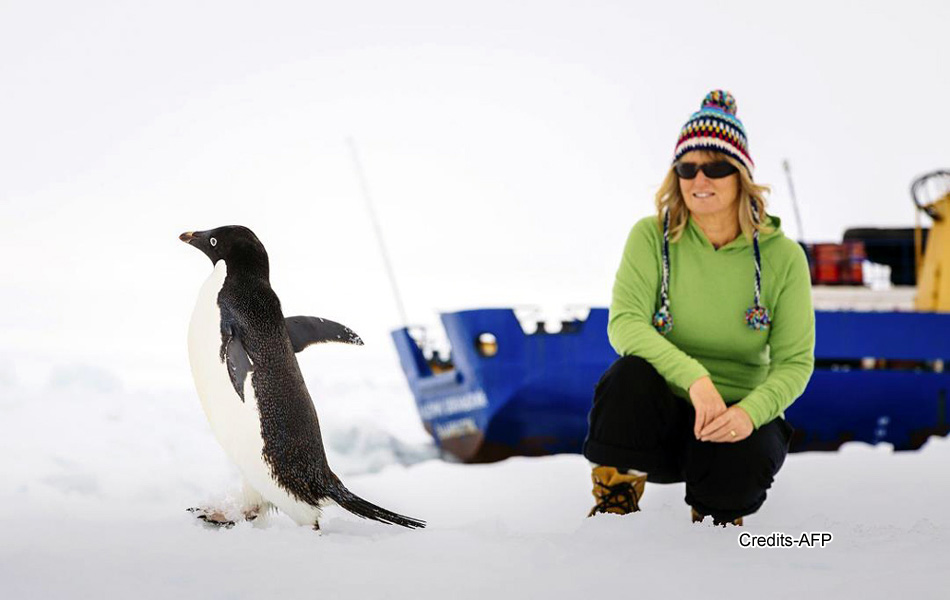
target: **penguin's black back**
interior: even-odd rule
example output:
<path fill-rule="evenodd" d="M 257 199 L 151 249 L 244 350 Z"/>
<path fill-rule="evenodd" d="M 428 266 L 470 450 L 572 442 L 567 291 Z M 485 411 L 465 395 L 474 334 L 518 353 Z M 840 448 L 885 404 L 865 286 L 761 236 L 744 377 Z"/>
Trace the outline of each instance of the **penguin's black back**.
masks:
<path fill-rule="evenodd" d="M 269 284 L 266 271 L 229 261 L 228 272 L 218 299 L 222 314 L 222 344 L 226 343 L 229 326 L 234 327 L 253 366 L 250 375 L 260 415 L 264 459 L 270 467 L 278 484 L 300 500 L 315 505 L 326 497 L 335 480 L 328 466 L 317 415 L 297 361 L 286 327 L 279 300 Z"/>

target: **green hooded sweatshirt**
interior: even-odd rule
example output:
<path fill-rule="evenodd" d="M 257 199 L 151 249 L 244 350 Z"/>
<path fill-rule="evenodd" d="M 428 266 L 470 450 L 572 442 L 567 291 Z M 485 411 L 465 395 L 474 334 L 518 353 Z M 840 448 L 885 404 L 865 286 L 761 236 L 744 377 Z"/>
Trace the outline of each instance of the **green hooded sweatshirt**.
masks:
<path fill-rule="evenodd" d="M 656 216 L 640 219 L 630 232 L 615 281 L 609 314 L 608 335 L 611 345 L 621 356 L 636 355 L 650 362 L 665 379 L 676 396 L 689 400 L 688 389 L 696 380 L 708 375 L 728 406 L 737 402 L 749 415 L 756 429 L 777 417 L 802 394 L 814 369 L 815 317 L 812 306 L 810 274 L 806 256 L 800 245 L 782 234 L 779 217 L 769 216 L 774 232 L 759 235 L 761 262 L 761 304 L 768 309 L 772 323 L 768 329 L 755 331 L 745 323 L 744 312 L 754 304 L 755 266 L 751 241 L 743 235 L 716 250 L 691 216 L 678 242 L 671 242 L 669 248 L 670 273 L 669 298 L 673 329 L 664 337 L 653 328 L 652 318 L 659 305 L 662 271 L 662 231 Z"/>

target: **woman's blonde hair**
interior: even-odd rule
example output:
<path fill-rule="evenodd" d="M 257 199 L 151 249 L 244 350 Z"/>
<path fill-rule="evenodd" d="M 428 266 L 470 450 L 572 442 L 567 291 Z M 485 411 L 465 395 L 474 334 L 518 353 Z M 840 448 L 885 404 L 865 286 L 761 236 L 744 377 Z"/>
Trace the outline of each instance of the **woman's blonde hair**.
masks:
<path fill-rule="evenodd" d="M 700 151 L 710 160 L 725 160 L 738 169 L 739 179 L 739 219 L 740 229 L 747 239 L 751 241 L 754 230 L 758 229 L 762 233 L 772 233 L 772 227 L 768 225 L 766 210 L 766 195 L 771 191 L 769 186 L 756 184 L 752 179 L 745 167 L 738 161 L 727 155 L 712 151 Z M 659 225 L 661 230 L 665 210 L 670 210 L 670 222 L 669 239 L 674 242 L 678 240 L 686 226 L 689 215 L 679 184 L 679 179 L 672 165 L 655 197 Z M 759 221 L 755 224 L 752 208 L 754 204 L 759 214 Z"/>

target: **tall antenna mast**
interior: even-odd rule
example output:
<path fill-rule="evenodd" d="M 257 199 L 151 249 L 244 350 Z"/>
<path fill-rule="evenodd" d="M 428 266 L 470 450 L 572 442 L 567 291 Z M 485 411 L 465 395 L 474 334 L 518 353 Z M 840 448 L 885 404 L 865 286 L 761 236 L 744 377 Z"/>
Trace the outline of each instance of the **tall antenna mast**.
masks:
<path fill-rule="evenodd" d="M 350 147 L 353 160 L 363 195 L 374 229 L 376 237 L 393 293 L 403 327 L 408 326 L 408 321 L 389 256 L 383 240 L 382 232 L 377 218 L 355 140 L 350 136 L 347 140 Z"/>
<path fill-rule="evenodd" d="M 783 168 L 785 172 L 791 197 L 798 230 L 799 232 L 799 241 L 804 241 L 805 237 L 798 205 L 791 174 L 790 164 L 787 158 L 783 162 Z"/>

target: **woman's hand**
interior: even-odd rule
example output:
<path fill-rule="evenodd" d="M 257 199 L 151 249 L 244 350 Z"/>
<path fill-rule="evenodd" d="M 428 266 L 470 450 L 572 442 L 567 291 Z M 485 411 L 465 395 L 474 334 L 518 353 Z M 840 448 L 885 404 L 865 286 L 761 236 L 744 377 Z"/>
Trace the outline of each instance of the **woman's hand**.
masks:
<path fill-rule="evenodd" d="M 701 430 L 699 439 L 703 441 L 718 442 L 737 442 L 746 438 L 754 431 L 754 426 L 750 417 L 746 411 L 737 405 L 732 405 Z"/>
<path fill-rule="evenodd" d="M 709 376 L 704 376 L 693 383 L 688 390 L 689 395 L 696 414 L 694 426 L 694 435 L 698 440 L 701 436 L 701 430 L 713 421 L 727 410 L 725 403 Z"/>

